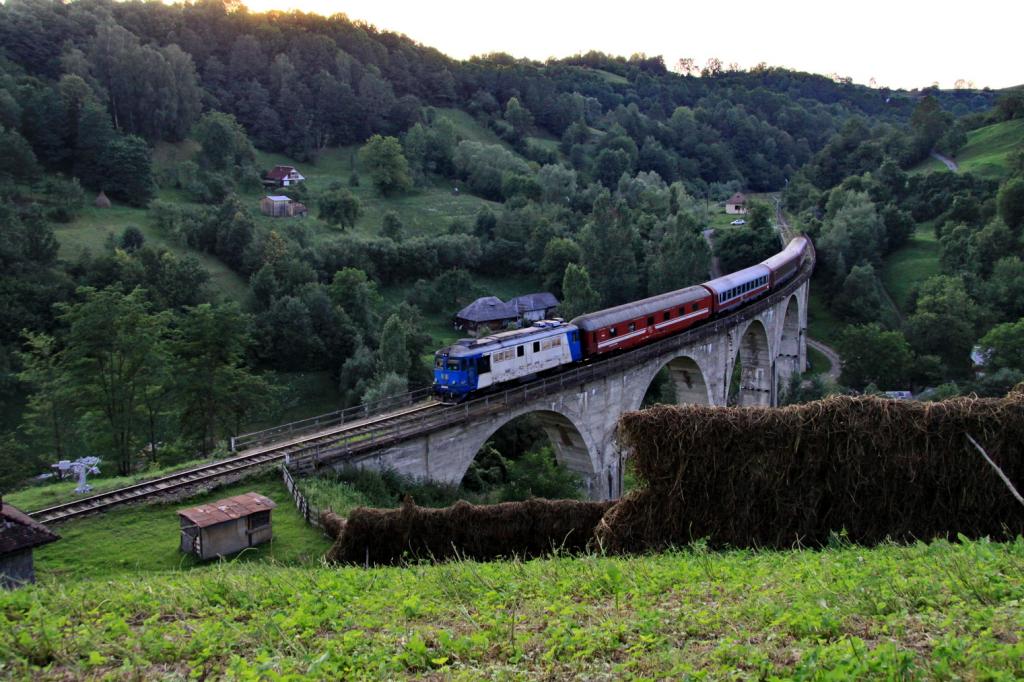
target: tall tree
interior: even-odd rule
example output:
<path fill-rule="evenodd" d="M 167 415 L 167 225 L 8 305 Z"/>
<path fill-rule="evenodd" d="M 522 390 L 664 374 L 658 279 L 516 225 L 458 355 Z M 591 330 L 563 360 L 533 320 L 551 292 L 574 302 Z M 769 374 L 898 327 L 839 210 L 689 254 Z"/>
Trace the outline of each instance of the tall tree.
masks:
<path fill-rule="evenodd" d="M 384 137 L 380 135 L 373 135 L 360 150 L 360 157 L 370 176 L 375 187 L 379 193 L 386 196 L 401 193 L 410 190 L 412 185 L 407 162 L 403 154 L 400 142 L 395 137 Z"/>
<path fill-rule="evenodd" d="M 901 389 L 906 387 L 913 358 L 910 347 L 902 334 L 894 331 L 884 331 L 876 324 L 847 327 L 841 334 L 837 349 L 843 359 L 843 365 L 840 381 L 845 385 L 858 389 L 862 389 L 872 383 L 882 389 Z"/>
<path fill-rule="evenodd" d="M 56 339 L 46 334 L 25 332 L 26 352 L 18 354 L 24 369 L 17 377 L 33 389 L 28 401 L 28 407 L 24 418 L 25 428 L 28 433 L 42 437 L 52 450 L 52 455 L 58 459 L 69 458 L 74 426 L 74 393 L 70 391 L 62 366 L 62 353 L 58 348 Z"/>
<path fill-rule="evenodd" d="M 127 295 L 113 287 L 101 290 L 85 287 L 78 290 L 82 302 L 60 305 L 60 318 L 68 327 L 64 356 L 62 364 L 68 383 L 87 419 L 105 426 L 104 432 L 96 434 L 97 443 L 116 457 L 119 472 L 124 475 L 131 473 L 142 427 L 144 393 L 155 385 L 155 368 L 169 361 L 164 342 L 167 324 L 167 315 L 150 313 L 143 290 L 137 288 Z"/>
<path fill-rule="evenodd" d="M 564 319 L 570 320 L 579 315 L 597 310 L 600 305 L 600 297 L 590 284 L 590 278 L 586 267 L 570 262 L 566 267 L 562 285 L 563 299 L 559 307 L 560 314 Z"/>
<path fill-rule="evenodd" d="M 327 223 L 343 227 L 354 228 L 355 224 L 362 212 L 361 204 L 354 194 L 343 188 L 338 188 L 325 193 L 319 200 L 319 217 Z"/>
<path fill-rule="evenodd" d="M 231 431 L 240 416 L 269 391 L 265 380 L 251 372 L 245 365 L 245 355 L 249 342 L 249 319 L 234 304 L 215 306 L 203 304 L 188 309 L 180 321 L 171 346 L 174 356 L 174 370 L 175 386 L 180 404 L 181 434 L 197 445 L 203 454 L 208 454 L 213 448 L 218 437 Z"/>
<path fill-rule="evenodd" d="M 665 236 L 650 263 L 648 277 L 648 293 L 652 295 L 686 287 L 706 279 L 709 272 L 711 257 L 710 251 L 697 223 L 688 213 L 682 212 L 672 219 L 665 221 Z"/>
<path fill-rule="evenodd" d="M 386 321 L 381 334 L 381 340 L 378 352 L 378 375 L 382 376 L 391 373 L 404 377 L 408 374 L 410 367 L 409 358 L 407 350 L 407 331 L 405 323 L 396 315 L 391 315 Z"/>
<path fill-rule="evenodd" d="M 609 195 L 605 193 L 595 201 L 592 216 L 581 231 L 579 240 L 585 266 L 595 289 L 605 305 L 614 305 L 635 299 L 641 290 L 636 254 L 639 237 L 626 208 L 620 204 L 613 204 Z"/>

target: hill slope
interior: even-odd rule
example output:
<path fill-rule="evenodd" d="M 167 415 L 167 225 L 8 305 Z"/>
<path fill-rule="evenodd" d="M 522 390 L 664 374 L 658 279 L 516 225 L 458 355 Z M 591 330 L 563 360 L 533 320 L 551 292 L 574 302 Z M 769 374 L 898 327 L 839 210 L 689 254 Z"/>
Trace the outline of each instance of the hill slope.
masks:
<path fill-rule="evenodd" d="M 1024 147 L 1024 119 L 1016 119 L 982 127 L 968 133 L 966 145 L 958 152 L 955 159 L 961 172 L 969 172 L 989 178 L 1002 179 L 1008 175 L 1008 159 L 1011 153 Z M 946 171 L 945 165 L 934 158 L 929 158 L 913 168 L 911 172 Z"/>
<path fill-rule="evenodd" d="M 968 133 L 968 142 L 957 155 L 957 161 L 962 172 L 973 172 L 988 177 L 999 179 L 1005 177 L 1008 172 L 1007 163 L 1009 154 L 1024 147 L 1024 119 L 1016 119 L 987 126 Z"/>

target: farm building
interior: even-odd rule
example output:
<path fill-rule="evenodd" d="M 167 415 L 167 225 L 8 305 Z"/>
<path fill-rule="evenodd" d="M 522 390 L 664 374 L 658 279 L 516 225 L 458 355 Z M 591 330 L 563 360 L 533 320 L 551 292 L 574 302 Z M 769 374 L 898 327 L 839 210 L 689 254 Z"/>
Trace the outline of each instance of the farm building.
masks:
<path fill-rule="evenodd" d="M 260 206 L 262 214 L 273 217 L 299 217 L 304 216 L 308 213 L 308 209 L 304 204 L 294 201 L 290 197 L 282 195 L 270 195 L 263 198 Z"/>
<path fill-rule="evenodd" d="M 747 198 L 744 194 L 737 192 L 725 202 L 725 212 L 728 214 L 745 214 L 747 211 Z"/>
<path fill-rule="evenodd" d="M 254 492 L 249 493 L 178 511 L 181 533 L 180 551 L 194 554 L 201 559 L 208 559 L 233 553 L 268 541 L 272 538 L 271 510 L 277 506 L 271 499 Z"/>
<path fill-rule="evenodd" d="M 485 327 L 491 330 L 499 330 L 507 327 L 518 320 L 519 314 L 515 305 L 511 303 L 506 303 L 493 296 L 478 298 L 455 315 L 455 329 L 473 332 Z"/>
<path fill-rule="evenodd" d="M 483 328 L 494 331 L 517 326 L 521 323 L 529 323 L 548 318 L 560 302 L 551 294 L 543 292 L 515 297 L 506 302 L 492 296 L 479 298 L 455 314 L 455 328 L 474 333 Z"/>
<path fill-rule="evenodd" d="M 508 302 L 516 307 L 518 315 L 521 320 L 531 322 L 550 318 L 552 314 L 559 304 L 557 298 L 549 292 L 541 292 L 515 297 Z"/>
<path fill-rule="evenodd" d="M 271 186 L 281 186 L 286 187 L 296 185 L 306 179 L 292 166 L 278 165 L 268 172 L 264 180 L 264 184 Z"/>
<path fill-rule="evenodd" d="M 35 581 L 33 557 L 33 548 L 58 540 L 59 536 L 48 529 L 19 510 L 0 500 L 0 588 L 13 589 Z"/>

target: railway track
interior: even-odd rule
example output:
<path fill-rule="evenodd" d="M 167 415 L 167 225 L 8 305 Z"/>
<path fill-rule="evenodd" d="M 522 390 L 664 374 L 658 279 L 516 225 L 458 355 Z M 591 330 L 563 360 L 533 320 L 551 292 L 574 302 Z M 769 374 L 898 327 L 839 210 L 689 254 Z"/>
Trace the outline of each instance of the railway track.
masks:
<path fill-rule="evenodd" d="M 386 414 L 351 422 L 278 442 L 255 447 L 237 456 L 203 465 L 117 489 L 30 512 L 29 516 L 42 523 L 52 524 L 126 504 L 164 496 L 190 488 L 233 476 L 283 459 L 293 452 L 307 452 L 321 445 L 331 445 L 342 439 L 349 441 L 369 436 L 379 429 L 391 429 L 405 420 L 417 418 L 424 414 L 442 407 L 442 403 L 431 401 Z"/>

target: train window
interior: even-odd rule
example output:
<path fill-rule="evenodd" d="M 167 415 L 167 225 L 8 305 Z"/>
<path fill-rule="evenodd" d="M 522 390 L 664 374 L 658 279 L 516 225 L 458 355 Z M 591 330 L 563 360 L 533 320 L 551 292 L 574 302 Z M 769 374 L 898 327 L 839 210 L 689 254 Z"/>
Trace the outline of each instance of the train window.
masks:
<path fill-rule="evenodd" d="M 516 353 L 517 357 L 523 357 L 525 353 L 525 349 L 523 345 L 521 345 L 516 347 Z"/>
<path fill-rule="evenodd" d="M 647 326 L 653 326 L 654 324 L 654 319 L 656 319 L 652 316 L 648 316 L 647 321 Z"/>
<path fill-rule="evenodd" d="M 447 367 L 448 371 L 459 371 L 460 368 L 458 360 L 449 360 L 447 363 Z"/>
<path fill-rule="evenodd" d="M 438 357 L 436 358 L 435 359 L 435 368 L 438 369 L 443 369 L 444 367 L 444 362 L 443 358 L 439 357 Z"/>
<path fill-rule="evenodd" d="M 608 331 L 609 336 L 614 338 L 617 334 L 617 329 L 614 327 L 610 327 Z"/>
<path fill-rule="evenodd" d="M 490 356 L 480 356 L 477 360 L 477 370 L 478 374 L 483 374 L 491 371 L 491 360 Z"/>
<path fill-rule="evenodd" d="M 663 320 L 668 321 L 671 317 L 671 311 L 665 311 L 663 314 Z"/>
<path fill-rule="evenodd" d="M 540 342 L 535 341 L 533 344 L 533 353 L 537 353 L 540 352 Z"/>
<path fill-rule="evenodd" d="M 631 332 L 635 331 L 636 327 L 635 323 L 630 322 L 628 326 L 628 331 Z"/>

